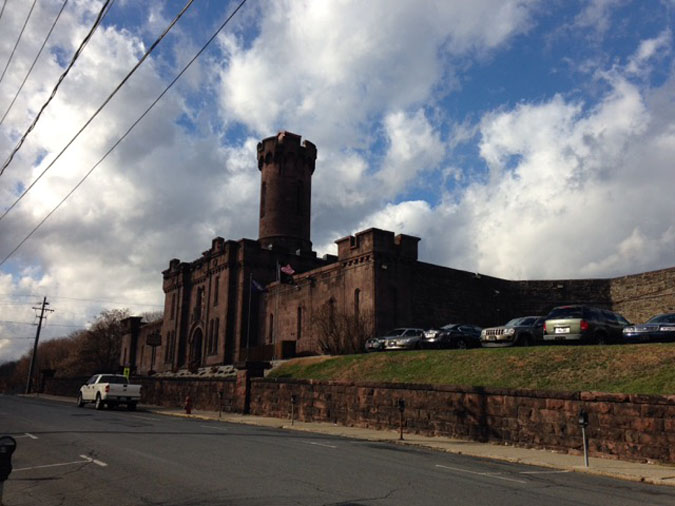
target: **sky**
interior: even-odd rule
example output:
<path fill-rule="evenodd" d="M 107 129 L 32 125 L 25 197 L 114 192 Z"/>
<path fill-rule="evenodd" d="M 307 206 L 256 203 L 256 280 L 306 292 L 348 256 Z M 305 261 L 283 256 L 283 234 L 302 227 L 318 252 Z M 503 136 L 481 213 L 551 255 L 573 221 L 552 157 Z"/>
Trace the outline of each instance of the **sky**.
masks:
<path fill-rule="evenodd" d="M 103 309 L 128 308 L 135 314 L 163 309 L 162 274 L 173 257 L 192 262 L 210 247 L 212 238 L 258 238 L 259 189 L 256 144 L 284 129 L 298 134 L 318 146 L 312 193 L 312 242 L 319 255 L 336 252 L 335 239 L 372 227 L 419 236 L 421 261 L 511 279 L 607 278 L 675 266 L 675 60 L 673 56 L 675 0 L 483 0 L 463 1 L 369 0 L 249 0 L 188 70 L 50 218 L 0 267 L 0 362 L 17 358 L 31 349 L 37 304 L 46 296 L 51 309 L 41 337 L 48 340 L 87 326 Z M 112 100 L 59 158 L 55 158 L 182 9 L 185 0 L 116 0 L 0 180 L 0 213 L 4 213 L 51 163 L 51 168 L 0 222 L 0 259 L 5 258 L 126 132 L 210 38 L 240 2 L 197 0 Z M 42 106 L 98 15 L 103 1 L 69 0 L 22 90 L 0 126 L 0 161 L 5 161 Z M 10 62 L 0 83 L 0 116 L 5 114 L 62 5 L 62 0 L 39 0 L 19 41 L 32 1 L 0 0 L 0 70 Z"/>

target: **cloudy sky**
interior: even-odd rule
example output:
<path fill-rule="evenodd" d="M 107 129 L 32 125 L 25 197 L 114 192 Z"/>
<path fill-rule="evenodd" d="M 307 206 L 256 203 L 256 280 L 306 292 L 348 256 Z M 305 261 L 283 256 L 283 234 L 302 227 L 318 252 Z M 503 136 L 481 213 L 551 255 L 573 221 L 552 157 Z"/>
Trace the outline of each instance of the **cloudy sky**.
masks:
<path fill-rule="evenodd" d="M 127 307 L 138 313 L 162 308 L 161 272 L 173 257 L 188 261 L 199 257 L 215 237 L 256 239 L 259 184 L 254 148 L 259 140 L 285 129 L 299 134 L 319 147 L 313 183 L 312 241 L 319 254 L 335 252 L 333 240 L 372 226 L 419 236 L 421 260 L 512 279 L 609 277 L 675 266 L 675 119 L 674 0 L 495 0 L 451 1 L 249 0 L 203 54 L 70 198 L 0 268 L 0 362 L 16 358 L 30 349 L 36 303 L 46 295 L 53 309 L 42 335 L 46 340 L 82 327 L 104 308 Z M 0 181 L 0 214 L 5 212 L 50 163 L 52 167 L 0 222 L 0 260 L 6 257 L 124 134 L 219 27 L 240 1 L 197 0 L 142 66 L 69 149 L 55 158 L 182 8 L 184 0 L 138 2 L 116 0 Z M 0 161 L 4 162 L 44 102 L 98 14 L 102 1 L 69 0 L 31 74 L 0 126 Z M 0 116 L 6 113 L 62 5 L 62 0 L 38 0 L 10 62 L 10 57 L 33 2 L 26 0 L 0 0 L 0 70 L 9 63 L 0 84 Z"/>

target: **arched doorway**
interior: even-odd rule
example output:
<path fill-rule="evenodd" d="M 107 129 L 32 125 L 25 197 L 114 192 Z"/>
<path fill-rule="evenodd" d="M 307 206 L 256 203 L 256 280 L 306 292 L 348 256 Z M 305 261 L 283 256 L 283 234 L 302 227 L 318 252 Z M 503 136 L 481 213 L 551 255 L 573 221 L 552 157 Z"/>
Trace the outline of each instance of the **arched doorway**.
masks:
<path fill-rule="evenodd" d="M 193 333 L 191 350 L 190 355 L 190 369 L 201 367 L 202 363 L 203 334 L 201 328 L 197 328 Z"/>

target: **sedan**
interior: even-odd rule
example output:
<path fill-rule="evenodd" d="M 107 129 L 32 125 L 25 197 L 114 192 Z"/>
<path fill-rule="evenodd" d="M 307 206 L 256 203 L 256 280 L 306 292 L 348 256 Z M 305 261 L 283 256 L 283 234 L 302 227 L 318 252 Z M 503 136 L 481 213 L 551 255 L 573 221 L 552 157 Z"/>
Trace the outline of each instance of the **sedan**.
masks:
<path fill-rule="evenodd" d="M 391 331 L 384 336 L 384 350 L 402 350 L 419 349 L 421 346 L 421 342 L 424 338 L 424 330 L 419 328 L 399 328 Z"/>
<path fill-rule="evenodd" d="M 659 341 L 675 341 L 675 313 L 668 313 L 654 316 L 645 323 L 641 324 L 629 325 L 623 329 L 623 337 L 625 341 L 636 342 Z"/>
<path fill-rule="evenodd" d="M 477 326 L 469 324 L 448 324 L 438 329 L 427 330 L 422 343 L 422 347 L 427 348 L 456 348 L 463 349 L 480 347 L 480 334 L 482 329 Z"/>

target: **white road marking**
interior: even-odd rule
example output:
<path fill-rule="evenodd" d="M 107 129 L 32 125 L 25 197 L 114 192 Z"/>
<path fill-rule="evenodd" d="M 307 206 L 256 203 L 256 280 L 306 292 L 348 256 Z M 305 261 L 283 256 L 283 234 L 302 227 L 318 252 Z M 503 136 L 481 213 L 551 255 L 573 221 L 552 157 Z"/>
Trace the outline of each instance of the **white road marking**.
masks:
<path fill-rule="evenodd" d="M 330 448 L 335 449 L 338 447 L 336 446 L 330 445 L 314 442 L 302 442 L 305 444 L 313 445 Z"/>
<path fill-rule="evenodd" d="M 533 471 L 521 472 L 518 474 L 533 474 L 531 475 L 538 474 L 553 474 L 568 473 L 572 471 L 568 470 L 552 470 L 550 471 Z"/>
<path fill-rule="evenodd" d="M 499 473 L 492 473 L 471 471 L 466 469 L 447 466 L 441 465 L 436 465 L 436 467 L 451 470 L 477 475 L 498 479 L 505 481 L 517 482 L 518 483 L 526 484 L 529 482 L 520 480 L 504 477 L 499 475 Z"/>
<path fill-rule="evenodd" d="M 72 461 L 68 462 L 60 463 L 44 465 L 34 466 L 22 468 L 17 468 L 13 469 L 14 472 L 31 470 L 64 466 L 70 465 L 83 464 L 93 463 L 102 467 L 107 466 L 107 464 L 98 460 L 88 457 L 84 455 L 79 456 L 85 460 Z"/>
<path fill-rule="evenodd" d="M 211 429 L 216 430 L 227 431 L 228 429 L 226 428 L 214 426 L 204 425 L 200 425 L 200 427 L 208 428 Z"/>
<path fill-rule="evenodd" d="M 30 438 L 37 441 L 38 437 L 29 433 L 24 433 L 24 435 L 19 436 L 15 436 L 15 439 L 24 438 Z"/>
<path fill-rule="evenodd" d="M 81 458 L 85 459 L 85 460 L 100 466 L 102 467 L 106 467 L 108 464 L 103 462 L 96 459 L 94 459 L 85 455 L 80 455 Z"/>
<path fill-rule="evenodd" d="M 157 419 L 138 415 L 127 415 L 130 417 L 144 420 L 153 421 L 157 421 Z"/>

